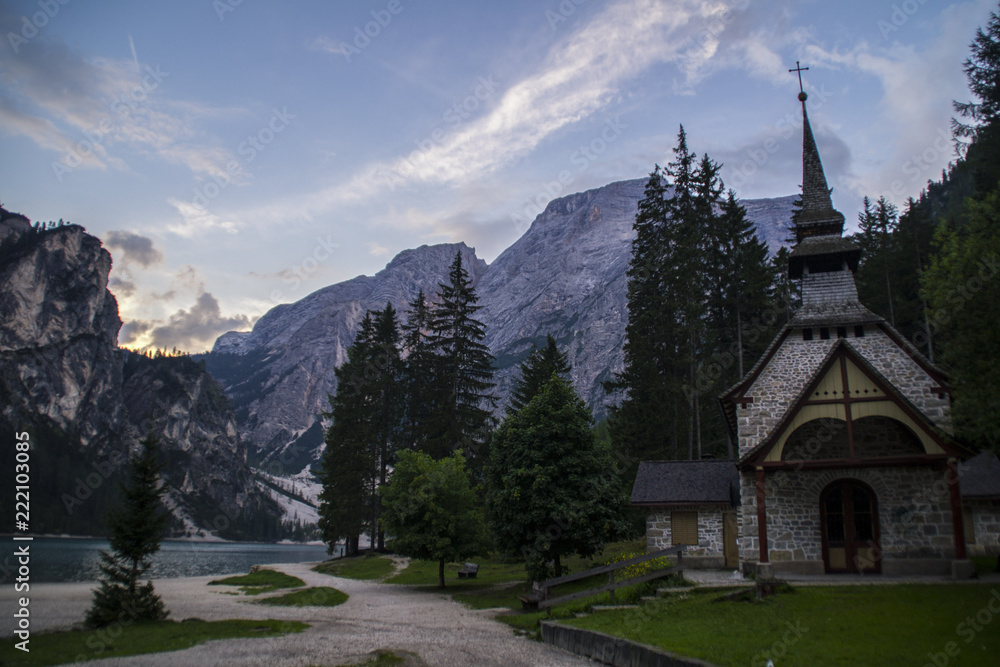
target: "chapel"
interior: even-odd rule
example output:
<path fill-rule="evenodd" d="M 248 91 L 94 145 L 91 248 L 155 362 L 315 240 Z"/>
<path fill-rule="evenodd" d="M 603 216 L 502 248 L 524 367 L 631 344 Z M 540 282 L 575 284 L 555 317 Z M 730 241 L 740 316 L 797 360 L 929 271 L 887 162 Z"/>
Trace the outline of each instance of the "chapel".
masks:
<path fill-rule="evenodd" d="M 981 495 L 972 503 L 976 516 L 963 509 L 959 464 L 974 455 L 951 438 L 949 388 L 945 375 L 884 319 L 860 304 L 854 276 L 860 260 L 860 247 L 843 236 L 845 218 L 834 207 L 806 109 L 807 93 L 800 93 L 803 124 L 801 205 L 793 216 L 794 241 L 787 272 L 801 287 L 801 306 L 752 369 L 720 398 L 725 421 L 738 452 L 736 462 L 642 462 L 633 491 L 632 504 L 647 507 L 647 546 L 652 549 L 688 543 L 692 566 L 735 567 L 764 576 L 791 574 L 855 573 L 971 575 L 973 571 L 966 545 L 984 541 L 986 552 L 1000 551 L 1000 536 L 965 534 L 978 526 L 997 526 L 1000 502 Z"/>

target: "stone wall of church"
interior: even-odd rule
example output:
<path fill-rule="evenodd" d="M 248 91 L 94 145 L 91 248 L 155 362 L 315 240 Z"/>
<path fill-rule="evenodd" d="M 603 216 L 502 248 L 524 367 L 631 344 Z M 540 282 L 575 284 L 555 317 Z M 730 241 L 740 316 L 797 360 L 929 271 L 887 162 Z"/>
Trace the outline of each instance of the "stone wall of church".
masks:
<path fill-rule="evenodd" d="M 753 402 L 743 406 L 737 406 L 736 412 L 739 435 L 739 456 L 743 457 L 769 435 L 779 424 L 794 400 L 798 397 L 825 359 L 836 339 L 803 341 L 800 331 L 793 331 L 784 341 L 747 391 Z M 939 397 L 930 390 L 937 384 L 911 357 L 883 332 L 872 326 L 867 326 L 863 337 L 854 337 L 853 327 L 849 327 L 847 342 L 935 424 L 948 431 L 950 423 L 949 399 Z"/>
<path fill-rule="evenodd" d="M 817 471 L 780 471 L 767 474 L 765 488 L 769 558 L 772 563 L 785 561 L 822 560 L 822 541 L 820 529 L 820 493 L 831 481 L 847 478 L 857 479 L 872 488 L 877 498 L 881 545 L 884 558 L 901 559 L 930 559 L 953 558 L 955 553 L 949 491 L 944 471 L 927 468 L 861 468 Z M 741 561 L 759 561 L 756 503 L 756 485 L 754 473 L 741 474 L 742 505 L 740 552 Z"/>
<path fill-rule="evenodd" d="M 869 326 L 864 337 L 855 339 L 849 339 L 849 343 L 899 391 L 936 425 L 950 432 L 950 403 L 947 397 L 941 398 L 930 390 L 939 384 L 929 376 L 911 357 L 906 350 L 902 349 L 884 333 Z"/>
<path fill-rule="evenodd" d="M 651 508 L 647 513 L 646 535 L 647 553 L 672 547 L 671 511 L 698 511 L 698 546 L 688 546 L 685 555 L 698 557 L 709 556 L 723 556 L 723 511 L 736 511 L 728 506 L 718 505 L 698 505 L 700 506 L 670 508 L 670 507 Z"/>
<path fill-rule="evenodd" d="M 974 536 L 975 540 L 970 549 L 971 555 L 983 554 L 988 555 L 1000 555 L 1000 500 L 965 500 L 963 503 L 966 508 L 970 509 L 972 513 Z M 971 536 L 966 536 L 968 542 Z"/>
<path fill-rule="evenodd" d="M 747 394 L 753 398 L 753 402 L 736 409 L 739 435 L 739 456 L 743 457 L 754 448 L 776 428 L 795 399 L 801 392 L 827 355 L 836 339 L 804 341 L 793 332 L 785 340 L 748 390 Z"/>

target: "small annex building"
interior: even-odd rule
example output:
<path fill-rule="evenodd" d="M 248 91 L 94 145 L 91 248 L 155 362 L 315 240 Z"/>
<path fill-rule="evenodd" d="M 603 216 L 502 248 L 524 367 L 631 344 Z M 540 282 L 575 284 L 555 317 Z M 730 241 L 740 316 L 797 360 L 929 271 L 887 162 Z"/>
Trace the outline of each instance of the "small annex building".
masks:
<path fill-rule="evenodd" d="M 728 460 L 703 460 L 699 461 L 646 461 L 640 463 L 631 497 L 631 505 L 645 508 L 647 551 L 651 552 L 679 545 L 689 545 L 684 555 L 685 566 L 696 568 L 736 568 L 739 564 L 738 543 L 740 496 L 740 478 L 734 463 Z"/>
<path fill-rule="evenodd" d="M 639 467 L 631 504 L 647 508 L 647 549 L 652 550 L 688 542 L 692 559 L 710 567 L 736 565 L 728 548 L 733 521 L 738 528 L 738 562 L 743 571 L 764 574 L 882 573 L 889 574 L 972 574 L 966 540 L 980 553 L 1000 553 L 1000 480 L 980 458 L 961 464 L 974 455 L 951 438 L 949 389 L 945 375 L 887 322 L 860 303 L 854 278 L 861 250 L 843 235 L 845 217 L 834 208 L 806 109 L 807 95 L 802 91 L 803 137 L 803 174 L 801 206 L 794 218 L 795 243 L 790 256 L 788 273 L 801 287 L 802 304 L 750 372 L 720 397 L 723 415 L 738 452 L 736 461 L 643 462 Z"/>
<path fill-rule="evenodd" d="M 960 487 L 963 505 L 964 532 L 969 555 L 982 556 L 997 556 L 1000 570 L 1000 458 L 990 452 L 982 452 L 973 458 L 959 465 Z"/>

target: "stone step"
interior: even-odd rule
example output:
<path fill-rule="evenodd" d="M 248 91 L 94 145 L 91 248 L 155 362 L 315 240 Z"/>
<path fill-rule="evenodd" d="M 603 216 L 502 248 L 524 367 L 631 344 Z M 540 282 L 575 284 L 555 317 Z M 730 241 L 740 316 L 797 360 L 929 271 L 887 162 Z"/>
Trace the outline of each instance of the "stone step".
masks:
<path fill-rule="evenodd" d="M 662 588 L 657 588 L 656 592 L 657 596 L 662 597 L 667 595 L 676 594 L 682 594 L 690 592 L 695 590 L 696 586 L 690 586 L 686 587 Z"/>

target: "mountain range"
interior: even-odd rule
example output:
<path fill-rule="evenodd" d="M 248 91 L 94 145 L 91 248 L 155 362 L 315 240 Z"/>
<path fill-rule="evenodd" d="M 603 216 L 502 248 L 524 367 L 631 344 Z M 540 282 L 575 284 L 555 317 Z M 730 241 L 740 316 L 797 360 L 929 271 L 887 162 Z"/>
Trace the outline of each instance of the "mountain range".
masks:
<path fill-rule="evenodd" d="M 250 332 L 229 332 L 219 337 L 210 353 L 204 356 L 207 369 L 221 382 L 232 401 L 243 440 L 248 443 L 250 461 L 279 476 L 294 476 L 318 459 L 323 446 L 321 413 L 329 409 L 328 396 L 337 392 L 334 370 L 345 358 L 365 311 L 382 309 L 389 301 L 403 314 L 420 289 L 432 299 L 458 252 L 479 296 L 480 318 L 486 325 L 486 343 L 496 358 L 496 394 L 503 410 L 519 364 L 534 345 L 543 345 L 548 334 L 568 353 L 574 386 L 599 418 L 606 414 L 609 399 L 601 385 L 623 366 L 622 348 L 627 320 L 626 275 L 634 234 L 632 226 L 646 180 L 635 178 L 552 200 L 516 242 L 488 264 L 463 243 L 426 246 L 401 252 L 381 271 L 323 288 L 294 303 L 276 306 L 259 319 Z M 774 252 L 786 241 L 794 196 L 743 201 L 759 237 Z"/>
<path fill-rule="evenodd" d="M 249 332 L 229 332 L 219 337 L 210 353 L 193 357 L 137 354 L 117 347 L 120 320 L 116 300 L 107 287 L 112 256 L 80 225 L 33 226 L 26 216 L 0 209 L 0 428 L 6 433 L 31 431 L 32 495 L 46 500 L 32 506 L 32 532 L 101 534 L 104 514 L 116 500 L 124 463 L 145 434 L 159 439 L 173 536 L 277 539 L 280 519 L 314 520 L 318 486 L 309 469 L 323 450 L 323 413 L 337 388 L 334 370 L 344 360 L 364 313 L 392 303 L 403 316 L 420 289 L 433 298 L 458 252 L 478 294 L 487 344 L 496 358 L 495 392 L 501 417 L 519 365 L 531 348 L 552 335 L 569 358 L 574 386 L 600 419 L 610 402 L 601 385 L 621 368 L 627 314 L 626 273 L 634 234 L 632 224 L 646 181 L 637 178 L 552 200 L 521 237 L 489 264 L 463 243 L 424 246 L 399 253 L 382 271 L 325 287 L 291 304 L 282 304 L 265 313 Z M 760 238 L 774 251 L 786 240 L 794 196 L 743 202 Z M 7 497 L 0 498 L 0 531 L 11 530 L 14 513 Z M 1 448 L 0 467 L 13 470 L 13 448 Z"/>

